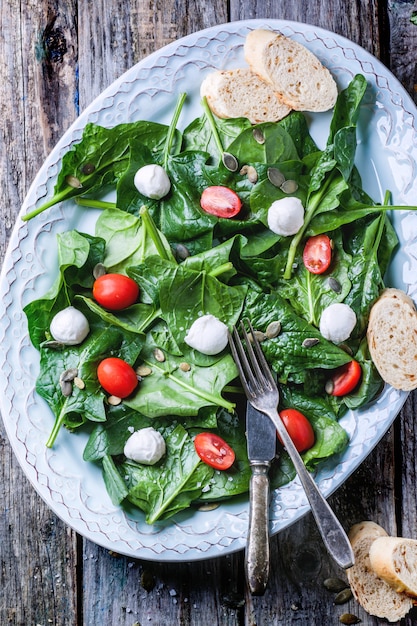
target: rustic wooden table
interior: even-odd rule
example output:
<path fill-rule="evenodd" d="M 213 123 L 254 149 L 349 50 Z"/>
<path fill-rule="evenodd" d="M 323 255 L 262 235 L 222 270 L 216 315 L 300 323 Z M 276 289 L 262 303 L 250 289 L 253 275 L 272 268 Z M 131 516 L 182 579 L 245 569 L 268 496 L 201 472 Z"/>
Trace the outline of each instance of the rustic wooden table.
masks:
<path fill-rule="evenodd" d="M 345 0 L 244 1 L 198 0 L 194 2 L 125 0 L 68 1 L 46 0 L 1 2 L 0 58 L 1 106 L 1 196 L 0 251 L 3 258 L 18 210 L 33 178 L 54 145 L 78 114 L 124 71 L 151 52 L 180 37 L 218 23 L 255 18 L 275 18 L 300 21 L 323 27 L 351 39 L 382 60 L 395 74 L 412 97 L 416 98 L 417 72 L 415 58 L 417 27 L 410 18 L 417 7 L 413 1 Z M 323 549 L 310 514 L 272 539 L 272 573 L 265 597 L 252 599 L 245 588 L 242 552 L 212 560 L 178 564 L 150 562 L 117 556 L 77 535 L 48 509 L 20 470 L 5 434 L 1 429 L 0 588 L 0 624 L 22 626 L 70 626 L 218 625 L 338 624 L 341 613 L 350 612 L 358 616 L 365 626 L 381 623 L 368 615 L 352 600 L 344 606 L 334 606 L 333 597 L 321 584 L 326 577 L 341 574 Z M 382 524 L 388 532 L 417 537 L 416 422 L 414 418 L 417 395 L 411 394 L 397 420 L 373 452 L 330 500 L 346 529 L 359 520 L 370 519 Z M 153 587 L 145 590 L 144 579 L 154 579 Z M 411 614 L 402 624 L 417 623 Z"/>

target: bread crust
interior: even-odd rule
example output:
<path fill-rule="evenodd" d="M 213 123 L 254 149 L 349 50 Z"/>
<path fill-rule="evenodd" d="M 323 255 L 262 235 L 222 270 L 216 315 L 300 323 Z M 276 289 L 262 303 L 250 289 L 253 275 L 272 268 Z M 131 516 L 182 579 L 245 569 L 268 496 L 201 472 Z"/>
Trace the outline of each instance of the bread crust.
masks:
<path fill-rule="evenodd" d="M 372 307 L 370 313 L 367 332 L 367 337 L 370 354 L 375 365 L 383 380 L 395 388 L 400 390 L 409 391 L 417 388 L 417 312 L 413 300 L 403 291 L 393 288 L 389 288 L 384 290 Z"/>
<path fill-rule="evenodd" d="M 347 576 L 354 597 L 369 614 L 395 622 L 403 618 L 413 606 L 412 600 L 404 594 L 398 593 L 386 582 L 377 576 L 371 566 L 369 554 L 372 545 L 378 538 L 387 536 L 386 531 L 376 523 L 369 521 L 365 521 L 353 526 L 348 535 L 355 555 L 355 564 L 347 570 Z"/>
<path fill-rule="evenodd" d="M 400 593 L 404 592 L 412 598 L 417 599 L 417 541 L 413 539 L 387 536 L 389 537 L 379 537 L 371 544 L 369 555 L 372 568 L 377 575 L 391 586 L 396 591 Z"/>
<path fill-rule="evenodd" d="M 336 83 L 329 71 L 310 50 L 298 42 L 281 34 L 259 29 L 248 34 L 245 42 L 244 53 L 251 70 L 272 85 L 284 102 L 294 110 L 318 112 L 326 111 L 332 108 L 335 104 L 338 92 Z"/>

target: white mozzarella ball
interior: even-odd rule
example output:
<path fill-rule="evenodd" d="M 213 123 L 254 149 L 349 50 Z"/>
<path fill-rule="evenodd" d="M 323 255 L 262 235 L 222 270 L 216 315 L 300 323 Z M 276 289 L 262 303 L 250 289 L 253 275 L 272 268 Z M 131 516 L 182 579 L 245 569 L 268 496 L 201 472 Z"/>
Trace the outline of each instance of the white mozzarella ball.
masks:
<path fill-rule="evenodd" d="M 323 310 L 320 321 L 320 331 L 323 337 L 335 343 L 339 343 L 349 338 L 356 324 L 357 319 L 355 313 L 349 305 L 342 303 L 333 303 Z"/>
<path fill-rule="evenodd" d="M 216 317 L 210 314 L 207 314 L 198 318 L 194 321 L 185 338 L 185 342 L 191 347 L 206 355 L 215 355 L 222 351 L 226 346 L 228 342 L 228 327 Z"/>
<path fill-rule="evenodd" d="M 299 198 L 290 196 L 273 202 L 268 211 L 267 221 L 269 229 L 278 235 L 285 236 L 295 235 L 300 229 L 304 222 L 304 208 Z"/>
<path fill-rule="evenodd" d="M 151 427 L 147 427 L 134 432 L 127 440 L 124 447 L 124 454 L 127 458 L 139 463 L 146 465 L 152 465 L 158 462 L 166 453 L 166 446 L 165 441 L 160 432 Z"/>
<path fill-rule="evenodd" d="M 140 168 L 136 173 L 134 179 L 134 185 L 141 194 L 151 199 L 160 199 L 167 195 L 171 187 L 171 182 L 164 168 L 156 164 L 149 164 Z"/>
<path fill-rule="evenodd" d="M 52 320 L 50 326 L 50 332 L 53 338 L 58 342 L 67 345 L 78 345 L 86 338 L 90 330 L 88 321 L 84 314 L 73 306 L 69 306 L 56 314 Z"/>

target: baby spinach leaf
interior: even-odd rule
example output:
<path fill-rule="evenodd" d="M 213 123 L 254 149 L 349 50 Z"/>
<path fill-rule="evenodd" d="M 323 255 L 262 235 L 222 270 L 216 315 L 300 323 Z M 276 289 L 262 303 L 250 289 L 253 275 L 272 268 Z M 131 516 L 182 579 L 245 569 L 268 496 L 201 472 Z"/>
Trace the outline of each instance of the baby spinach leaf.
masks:
<path fill-rule="evenodd" d="M 113 504 L 120 505 L 127 496 L 128 496 L 129 492 L 125 482 L 119 472 L 111 456 L 105 454 L 102 459 L 103 477 L 106 488 Z"/>
<path fill-rule="evenodd" d="M 302 454 L 303 459 L 308 468 L 313 471 L 319 462 L 342 452 L 346 449 L 349 441 L 348 435 L 338 422 L 329 397 L 314 397 L 305 395 L 299 388 L 288 386 L 281 386 L 281 399 L 282 407 L 291 407 L 295 408 L 304 414 L 312 424 L 315 436 L 315 443 L 309 450 Z"/>
<path fill-rule="evenodd" d="M 214 138 L 211 125 L 206 115 L 203 115 L 190 123 L 183 132 L 183 151 L 202 151 L 208 153 L 213 163 L 217 164 L 221 156 L 219 152 L 217 144 Z M 228 149 L 231 142 L 239 136 L 243 130 L 253 127 L 247 118 L 221 119 L 213 115 L 219 137 L 224 149 Z"/>
<path fill-rule="evenodd" d="M 294 142 L 291 136 L 284 127 L 278 124 L 266 122 L 256 126 L 258 132 L 262 133 L 264 140 L 261 144 L 254 136 L 253 128 L 248 128 L 241 132 L 238 136 L 228 147 L 228 151 L 234 155 L 240 163 L 279 163 L 287 161 L 296 160 L 299 158 Z"/>
<path fill-rule="evenodd" d="M 243 417 L 239 417 L 236 413 L 229 413 L 221 409 L 218 416 L 216 433 L 231 446 L 235 453 L 235 460 L 231 468 L 225 471 L 215 471 L 208 484 L 204 489 L 198 501 L 218 501 L 248 492 L 251 471 L 247 455 L 247 445 L 245 433 L 245 421 Z M 192 435 L 202 431 L 202 428 L 191 430 Z"/>
<path fill-rule="evenodd" d="M 278 336 L 272 339 L 262 342 L 262 347 L 268 362 L 277 374 L 279 381 L 285 383 L 288 379 L 301 384 L 309 374 L 310 369 L 333 369 L 351 360 L 350 356 L 343 350 L 331 342 L 325 340 L 319 331 L 296 314 L 290 305 L 276 292 L 268 294 L 260 293 L 254 294 L 249 292 L 246 300 L 244 315 L 251 319 L 255 329 L 265 331 L 269 323 L 276 321 L 281 322 L 282 330 Z M 302 343 L 307 339 L 314 339 L 318 340 L 317 344 L 306 347 Z"/>
<path fill-rule="evenodd" d="M 36 384 L 36 390 L 48 403 L 56 418 L 54 426 L 47 444 L 52 445 L 60 428 L 64 424 L 71 428 L 77 427 L 86 420 L 99 421 L 104 421 L 106 417 L 104 402 L 105 397 L 98 382 L 96 372 L 99 362 L 105 357 L 115 354 L 129 363 L 134 364 L 140 352 L 142 343 L 136 335 L 101 322 L 90 318 L 91 332 L 80 346 L 69 346 L 64 350 L 51 348 L 46 345 L 41 346 L 40 372 Z M 71 393 L 68 397 L 62 394 L 60 384 L 60 375 L 71 369 L 77 369 L 77 375 L 85 383 L 85 389 L 80 389 L 74 385 Z"/>
<path fill-rule="evenodd" d="M 79 296 L 77 300 L 81 299 L 88 308 L 106 323 L 127 331 L 131 333 L 135 333 L 144 337 L 143 333 L 146 331 L 159 316 L 159 311 L 153 305 L 142 303 L 132 305 L 117 314 L 112 313 L 103 308 L 90 298 Z"/>
<path fill-rule="evenodd" d="M 126 267 L 142 263 L 147 256 L 158 254 L 158 250 L 152 237 L 140 217 L 135 216 L 119 209 L 107 209 L 100 214 L 96 223 L 95 234 L 104 240 L 106 245 L 103 263 L 109 272 L 126 273 Z M 163 234 L 159 233 L 160 238 L 164 245 L 166 256 L 173 258 L 172 251 Z"/>
<path fill-rule="evenodd" d="M 146 466 L 137 464 L 132 461 L 127 461 L 121 465 L 120 470 L 129 491 L 127 496 L 129 500 L 145 512 L 147 523 L 152 524 L 161 519 L 165 519 L 184 509 L 189 507 L 191 502 L 200 496 L 203 488 L 213 475 L 213 469 L 201 462 L 195 451 L 193 440 L 182 426 L 178 425 L 165 439 L 167 451 L 163 471 L 157 466 Z"/>
<path fill-rule="evenodd" d="M 55 314 L 73 303 L 74 298 L 81 288 L 91 288 L 94 280 L 93 275 L 93 269 L 96 264 L 102 261 L 104 254 L 104 241 L 86 234 L 82 234 L 77 231 L 70 231 L 57 235 L 59 267 L 59 273 L 54 283 L 48 292 L 41 298 L 30 302 L 24 309 L 28 322 L 30 339 L 37 350 L 45 340 L 50 338 L 49 329 L 51 321 Z"/>
<path fill-rule="evenodd" d="M 130 141 L 137 140 L 143 144 L 153 153 L 157 154 L 163 151 L 169 127 L 155 122 L 139 121 L 131 123 L 121 124 L 109 129 L 90 123 L 85 126 L 80 142 L 75 144 L 63 157 L 61 167 L 54 190 L 53 197 L 29 214 L 23 218 L 27 220 L 59 202 L 88 193 L 101 192 L 109 185 L 116 185 L 128 166 Z M 172 147 L 173 153 L 181 143 L 181 134 L 177 130 Z"/>
<path fill-rule="evenodd" d="M 326 307 L 336 302 L 344 302 L 351 289 L 352 275 L 350 269 L 352 262 L 352 256 L 346 253 L 343 246 L 342 233 L 337 231 L 327 233 L 333 243 L 332 258 L 332 263 L 328 271 L 323 274 L 313 274 L 306 269 L 300 255 L 297 259 L 297 265 L 291 281 L 281 279 L 278 285 L 280 295 L 289 301 L 296 312 L 308 322 L 318 328 L 321 314 Z M 332 287 L 335 280 L 340 289 L 335 291 Z"/>
<path fill-rule="evenodd" d="M 230 411 L 234 409 L 234 404 L 224 398 L 221 394 L 225 386 L 237 377 L 237 372 L 235 364 L 230 354 L 218 355 L 212 358 L 210 367 L 193 364 L 188 372 L 179 367 L 184 360 L 182 355 L 178 356 L 167 353 L 163 362 L 158 361 L 155 356 L 156 345 L 150 339 L 141 353 L 140 362 L 151 368 L 152 374 L 143 378 L 136 393 L 124 402 L 127 406 L 149 417 L 157 417 L 165 415 L 192 416 L 197 415 L 200 409 L 206 406 L 212 406 L 223 407 Z"/>
<path fill-rule="evenodd" d="M 300 112 L 293 111 L 278 123 L 291 136 L 298 155 L 300 159 L 304 159 L 308 155 L 318 152 L 318 149 L 310 134 L 306 118 L 304 114 Z"/>

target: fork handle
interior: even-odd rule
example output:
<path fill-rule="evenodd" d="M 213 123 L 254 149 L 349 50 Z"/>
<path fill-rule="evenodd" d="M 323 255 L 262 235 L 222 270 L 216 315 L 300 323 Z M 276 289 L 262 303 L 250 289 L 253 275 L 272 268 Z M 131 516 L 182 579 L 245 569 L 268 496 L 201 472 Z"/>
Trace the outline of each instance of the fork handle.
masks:
<path fill-rule="evenodd" d="M 324 543 L 329 553 L 338 565 L 344 569 L 351 567 L 354 563 L 354 557 L 352 547 L 348 538 L 344 530 L 339 521 L 324 497 L 309 471 L 307 470 L 301 457 L 294 445 L 279 415 L 277 410 L 273 411 L 263 411 L 268 415 L 275 425 L 278 433 L 293 463 L 303 487 L 311 508 L 312 513 Z"/>
<path fill-rule="evenodd" d="M 270 560 L 269 549 L 269 502 L 270 486 L 268 474 L 270 463 L 253 461 L 251 464 L 252 473 L 250 481 L 250 499 L 249 526 L 245 558 L 246 576 L 250 591 L 252 595 L 263 595 L 266 589 L 269 576 L 269 564 Z"/>

